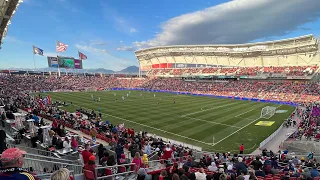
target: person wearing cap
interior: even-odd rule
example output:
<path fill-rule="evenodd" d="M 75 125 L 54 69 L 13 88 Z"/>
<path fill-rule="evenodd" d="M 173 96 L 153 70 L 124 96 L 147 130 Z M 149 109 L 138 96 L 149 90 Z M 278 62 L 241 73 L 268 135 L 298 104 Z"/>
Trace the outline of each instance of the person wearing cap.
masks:
<path fill-rule="evenodd" d="M 17 148 L 9 148 L 3 152 L 0 159 L 2 163 L 2 168 L 0 171 L 0 179 L 3 180 L 36 180 L 39 179 L 35 177 L 26 170 L 27 169 L 22 168 L 24 163 L 24 155 L 27 153 Z"/>
<path fill-rule="evenodd" d="M 96 157 L 92 155 L 92 156 L 89 157 L 89 160 L 87 164 L 85 164 L 84 169 L 87 170 L 92 171 L 95 175 L 95 169 L 97 166 L 95 162 L 96 161 Z"/>

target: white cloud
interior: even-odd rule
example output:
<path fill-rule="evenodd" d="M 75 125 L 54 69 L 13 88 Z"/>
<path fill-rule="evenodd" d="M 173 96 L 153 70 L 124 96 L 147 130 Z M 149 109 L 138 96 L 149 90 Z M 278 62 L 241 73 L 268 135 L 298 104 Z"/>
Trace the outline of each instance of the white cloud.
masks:
<path fill-rule="evenodd" d="M 122 51 L 134 51 L 134 47 L 132 46 L 123 46 L 118 48 L 115 50 Z"/>
<path fill-rule="evenodd" d="M 162 32 L 156 34 L 154 38 L 146 41 L 136 42 L 132 43 L 137 49 L 155 46 L 172 45 L 197 44 L 214 44 L 237 43 L 243 43 L 263 38 L 277 36 L 283 36 L 298 29 L 306 23 L 314 21 L 318 19 L 320 15 L 320 0 L 234 0 L 229 2 L 207 8 L 203 10 L 178 16 L 170 19 L 161 25 Z"/>
<path fill-rule="evenodd" d="M 99 64 L 104 64 L 104 67 L 114 70 L 120 70 L 129 66 L 134 65 L 136 64 L 136 60 L 124 59 L 126 58 L 119 57 L 111 53 L 107 50 L 105 49 L 97 48 L 91 45 L 87 45 L 75 44 L 76 48 L 84 52 L 88 53 L 87 55 L 89 60 L 88 61 L 92 60 L 94 61 L 98 61 L 101 63 Z"/>
<path fill-rule="evenodd" d="M 134 28 L 130 28 L 130 33 L 134 33 L 138 31 Z"/>
<path fill-rule="evenodd" d="M 120 39 L 120 43 L 123 43 L 122 39 L 121 41 Z"/>
<path fill-rule="evenodd" d="M 96 48 L 90 45 L 89 46 L 85 45 L 81 45 L 77 44 L 74 46 L 80 50 L 81 50 L 92 53 L 104 53 L 108 54 L 108 51 L 104 49 L 102 49 Z"/>

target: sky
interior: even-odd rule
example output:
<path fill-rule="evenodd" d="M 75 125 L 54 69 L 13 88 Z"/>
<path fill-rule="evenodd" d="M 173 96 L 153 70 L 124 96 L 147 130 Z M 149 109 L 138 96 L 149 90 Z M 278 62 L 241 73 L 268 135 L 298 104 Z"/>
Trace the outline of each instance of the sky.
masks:
<path fill-rule="evenodd" d="M 79 51 L 87 55 L 88 59 L 82 63 L 85 69 L 102 68 L 114 70 L 120 70 L 132 65 L 139 65 L 134 55 L 135 50 L 151 47 L 168 45 L 211 44 L 227 44 L 255 42 L 274 40 L 312 34 L 316 37 L 320 37 L 320 0 L 198 0 L 98 0 L 23 0 L 11 21 L 8 32 L 0 51 L 0 68 L 43 68 L 47 66 L 47 60 L 45 56 L 68 56 L 77 57 Z M 56 40 L 68 45 L 67 51 L 59 54 L 55 51 Z M 32 50 L 33 45 L 44 50 L 44 56 L 33 55 Z"/>

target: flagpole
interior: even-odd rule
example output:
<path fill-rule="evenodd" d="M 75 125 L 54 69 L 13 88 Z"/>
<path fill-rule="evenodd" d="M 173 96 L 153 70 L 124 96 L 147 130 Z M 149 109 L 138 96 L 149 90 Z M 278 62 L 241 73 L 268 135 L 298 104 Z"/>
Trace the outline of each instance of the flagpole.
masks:
<path fill-rule="evenodd" d="M 36 71 L 36 65 L 34 57 L 35 52 L 34 54 L 34 45 L 32 49 L 33 49 L 32 52 L 33 50 L 33 55 L 34 67 Z"/>
<path fill-rule="evenodd" d="M 58 41 L 56 41 L 56 45 L 57 57 L 58 71 L 58 75 L 60 78 L 60 72 L 59 59 L 59 55 L 58 57 L 59 54 L 57 50 Z"/>

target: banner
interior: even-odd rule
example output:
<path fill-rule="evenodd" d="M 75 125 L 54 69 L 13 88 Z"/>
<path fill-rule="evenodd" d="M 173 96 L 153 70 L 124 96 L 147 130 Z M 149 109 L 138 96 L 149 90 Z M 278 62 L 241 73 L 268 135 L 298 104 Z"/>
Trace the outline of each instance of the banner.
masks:
<path fill-rule="evenodd" d="M 53 67 L 58 68 L 58 58 L 56 57 L 48 57 L 50 56 L 47 57 L 48 61 L 48 67 Z"/>
<path fill-rule="evenodd" d="M 55 57 L 49 57 L 49 56 L 47 57 L 48 61 L 48 67 L 61 68 L 79 69 L 83 69 L 83 65 L 81 60 L 77 59 L 75 59 L 72 57 L 59 57 L 61 56 Z M 58 65 L 59 62 L 59 67 Z"/>
<path fill-rule="evenodd" d="M 74 59 L 74 68 L 77 69 L 83 69 L 82 62 L 82 60 L 76 59 Z"/>

